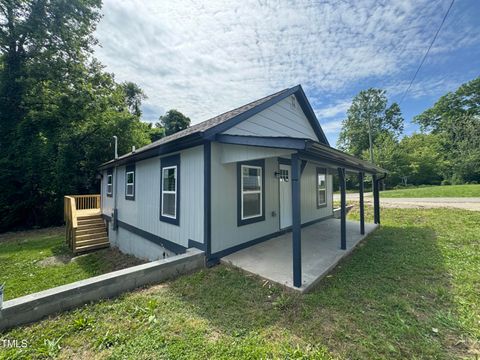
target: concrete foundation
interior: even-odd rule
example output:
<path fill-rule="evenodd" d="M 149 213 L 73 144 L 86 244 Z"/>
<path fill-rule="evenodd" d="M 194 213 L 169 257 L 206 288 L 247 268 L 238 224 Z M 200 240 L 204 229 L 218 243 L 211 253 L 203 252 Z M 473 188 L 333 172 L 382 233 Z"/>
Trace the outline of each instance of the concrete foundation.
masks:
<path fill-rule="evenodd" d="M 32 294 L 4 302 L 3 308 L 0 312 L 0 331 L 16 326 L 39 320 L 48 315 L 80 306 L 86 303 L 104 298 L 109 298 L 144 285 L 157 283 L 203 267 L 205 262 L 204 253 L 197 249 L 188 249 L 186 253 L 169 258 L 152 262 L 105 274 Z"/>
<path fill-rule="evenodd" d="M 365 224 L 365 235 L 361 235 L 359 222 L 347 221 L 347 250 L 340 250 L 340 220 L 334 219 L 328 219 L 302 229 L 302 286 L 298 288 L 293 286 L 292 236 L 290 232 L 259 244 L 255 245 L 222 258 L 222 262 L 232 265 L 259 276 L 300 292 L 308 291 L 324 276 L 345 256 L 353 250 L 356 245 L 379 225 L 373 224 Z"/>

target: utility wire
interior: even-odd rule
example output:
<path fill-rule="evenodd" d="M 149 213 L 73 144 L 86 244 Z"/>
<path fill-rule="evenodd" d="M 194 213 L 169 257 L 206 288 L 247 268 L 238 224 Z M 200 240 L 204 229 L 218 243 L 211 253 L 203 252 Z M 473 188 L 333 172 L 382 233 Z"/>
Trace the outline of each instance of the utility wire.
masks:
<path fill-rule="evenodd" d="M 446 12 L 440 25 L 436 32 L 434 37 L 431 42 L 425 54 L 422 59 L 420 64 L 417 69 L 408 87 L 404 93 L 399 103 L 399 105 L 401 105 L 412 85 L 415 79 L 426 59 L 433 45 L 436 40 L 439 33 L 446 20 L 451 9 L 455 1 L 456 0 L 452 0 L 449 7 Z"/>

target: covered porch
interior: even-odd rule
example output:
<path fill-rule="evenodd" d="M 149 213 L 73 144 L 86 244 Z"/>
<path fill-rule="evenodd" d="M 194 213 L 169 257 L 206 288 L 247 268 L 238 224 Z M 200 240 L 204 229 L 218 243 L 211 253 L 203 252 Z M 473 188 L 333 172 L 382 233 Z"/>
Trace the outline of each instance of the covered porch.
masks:
<path fill-rule="evenodd" d="M 372 163 L 359 159 L 322 143 L 306 139 L 278 138 L 274 139 L 254 136 L 240 136 L 220 135 L 216 140 L 222 143 L 285 149 L 290 151 L 289 163 L 291 170 L 290 184 L 291 188 L 291 224 L 290 231 L 264 242 L 223 257 L 224 261 L 248 271 L 303 292 L 310 288 L 329 271 L 363 239 L 380 224 L 379 182 L 386 176 L 386 171 Z M 328 174 L 337 175 L 340 193 L 340 219 L 320 219 L 318 223 L 302 224 L 302 209 L 301 182 L 303 170 L 308 162 L 328 170 Z M 348 173 L 358 178 L 359 188 L 359 222 L 346 221 L 346 178 Z M 371 176 L 373 189 L 374 224 L 366 224 L 364 212 L 364 182 L 366 176 Z M 318 194 L 312 193 L 312 195 L 318 198 Z"/>
<path fill-rule="evenodd" d="M 347 250 L 342 250 L 339 243 L 340 233 L 340 219 L 329 218 L 325 220 L 302 228 L 301 232 L 302 238 L 301 256 L 302 266 L 302 282 L 300 288 L 293 285 L 293 263 L 292 236 L 290 232 L 247 248 L 224 257 L 222 261 L 248 272 L 290 288 L 304 292 L 310 289 L 331 270 L 335 267 L 340 260 L 349 253 L 370 233 L 377 228 L 378 224 L 365 224 L 365 234 L 359 234 L 359 222 L 351 221 L 346 221 L 346 240 Z"/>

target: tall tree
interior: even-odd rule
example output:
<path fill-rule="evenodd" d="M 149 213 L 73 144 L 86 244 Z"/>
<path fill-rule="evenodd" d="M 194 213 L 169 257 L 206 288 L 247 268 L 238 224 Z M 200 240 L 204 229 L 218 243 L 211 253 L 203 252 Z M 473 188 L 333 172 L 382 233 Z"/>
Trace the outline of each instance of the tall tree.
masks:
<path fill-rule="evenodd" d="M 165 130 L 165 135 L 168 136 L 185 129 L 189 127 L 191 120 L 179 111 L 174 109 L 171 109 L 165 114 L 159 117 L 159 123 L 157 123 L 157 127 L 163 127 Z"/>
<path fill-rule="evenodd" d="M 443 152 L 450 165 L 446 170 L 444 176 L 458 182 L 467 181 L 480 181 L 480 77 L 462 85 L 454 92 L 450 92 L 443 96 L 429 109 L 414 118 L 414 121 L 418 123 L 424 132 L 431 132 L 438 135 L 438 140 L 442 145 Z"/>
<path fill-rule="evenodd" d="M 121 85 L 125 93 L 127 105 L 131 113 L 136 116 L 141 117 L 142 114 L 141 107 L 142 102 L 147 99 L 147 97 L 143 90 L 136 84 L 132 82 L 123 82 Z"/>
<path fill-rule="evenodd" d="M 403 118 L 399 107 L 396 102 L 387 107 L 388 102 L 385 90 L 371 88 L 367 90 L 362 90 L 359 94 L 355 96 L 350 107 L 347 112 L 347 118 L 343 121 L 341 130 L 337 144 L 338 147 L 356 156 L 364 156 L 364 151 L 370 149 L 370 141 L 373 146 L 378 145 L 377 142 L 383 135 L 388 134 L 396 141 L 403 130 Z"/>
<path fill-rule="evenodd" d="M 122 86 L 116 83 L 112 75 L 104 72 L 102 66 L 92 58 L 92 46 L 97 43 L 92 34 L 100 17 L 100 0 L 49 1 L 45 0 L 0 0 L 0 158 L 2 190 L 0 194 L 0 231 L 15 227 L 58 223 L 61 219 L 63 194 L 97 192 L 96 169 L 99 164 L 113 157 L 110 145 L 111 135 L 120 136 L 121 151 L 128 151 L 131 145 L 141 146 L 149 142 L 147 125 L 140 122 L 138 116 L 130 112 L 129 97 Z"/>

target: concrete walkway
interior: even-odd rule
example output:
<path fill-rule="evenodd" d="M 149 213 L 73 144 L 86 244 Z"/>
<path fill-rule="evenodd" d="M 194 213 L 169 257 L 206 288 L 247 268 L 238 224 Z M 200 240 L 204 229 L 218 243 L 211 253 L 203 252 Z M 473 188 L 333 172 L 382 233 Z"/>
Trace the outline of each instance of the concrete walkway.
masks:
<path fill-rule="evenodd" d="M 480 211 L 480 198 L 470 197 L 445 197 L 423 198 L 383 198 L 380 192 L 380 203 L 382 207 L 393 208 L 455 208 L 476 211 Z M 359 197 L 358 193 L 347 193 L 347 201 L 358 201 Z M 373 204 L 372 193 L 365 193 L 365 204 Z M 340 201 L 340 194 L 334 194 L 334 201 Z"/>
<path fill-rule="evenodd" d="M 280 284 L 292 289 L 303 292 L 307 291 L 325 275 L 365 237 L 360 234 L 359 222 L 347 221 L 347 250 L 340 250 L 340 219 L 329 219 L 309 226 L 302 229 L 302 288 L 294 288 L 293 283 L 292 239 L 291 232 L 234 253 L 223 258 L 222 262 L 235 266 L 253 274 Z M 374 224 L 365 224 L 366 235 L 371 232 L 378 226 Z"/>

